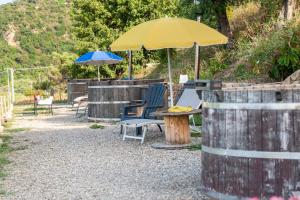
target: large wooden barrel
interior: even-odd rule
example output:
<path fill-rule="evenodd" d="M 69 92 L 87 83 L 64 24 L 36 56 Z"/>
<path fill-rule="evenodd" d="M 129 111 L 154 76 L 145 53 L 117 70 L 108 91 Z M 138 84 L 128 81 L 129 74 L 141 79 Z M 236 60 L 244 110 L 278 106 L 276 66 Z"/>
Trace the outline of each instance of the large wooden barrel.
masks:
<path fill-rule="evenodd" d="M 164 82 L 164 79 L 155 79 L 153 80 L 123 80 L 101 81 L 90 81 L 88 88 L 88 99 L 89 103 L 88 108 L 88 119 L 91 120 L 101 121 L 104 120 L 120 120 L 120 113 L 123 107 L 129 103 L 134 100 L 142 100 L 150 83 L 155 83 Z"/>
<path fill-rule="evenodd" d="M 218 199 L 239 199 L 243 197 L 253 197 L 268 198 L 275 195 L 284 197 L 286 199 L 295 191 L 300 191 L 300 85 L 289 86 L 271 85 L 269 86 L 260 86 L 232 88 L 219 91 L 204 92 L 202 97 L 206 100 L 203 106 L 203 133 L 202 162 L 202 187 L 207 194 Z"/>

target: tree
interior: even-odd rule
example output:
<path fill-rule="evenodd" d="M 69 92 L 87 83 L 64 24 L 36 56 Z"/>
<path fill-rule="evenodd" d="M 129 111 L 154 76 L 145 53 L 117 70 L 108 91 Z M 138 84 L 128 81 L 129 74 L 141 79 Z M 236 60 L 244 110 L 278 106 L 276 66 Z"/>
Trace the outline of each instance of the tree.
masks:
<path fill-rule="evenodd" d="M 285 20 L 291 20 L 294 14 L 294 13 L 296 6 L 296 0 L 283 0 L 282 3 L 282 7 L 279 17 L 282 21 L 282 19 Z"/>
<path fill-rule="evenodd" d="M 166 0 L 162 1 L 160 0 L 74 0 L 72 7 L 72 14 L 74 22 L 74 27 L 73 32 L 76 38 L 76 48 L 80 54 L 84 53 L 90 50 L 94 50 L 98 49 L 103 50 L 108 50 L 109 45 L 121 34 L 128 30 L 132 27 L 146 21 L 167 16 L 174 16 L 177 10 L 177 6 L 178 0 Z M 136 61 L 140 63 L 140 60 Z M 113 69 L 116 70 L 121 71 L 118 69 Z"/>
<path fill-rule="evenodd" d="M 226 9 L 228 5 L 240 3 L 240 1 L 220 0 L 200 0 L 195 3 L 195 1 L 191 0 L 181 0 L 180 3 L 179 13 L 183 16 L 195 20 L 197 15 L 201 15 L 201 21 L 208 25 L 213 27 L 218 28 L 218 30 L 229 38 L 229 46 L 232 46 L 233 38 L 233 34 L 230 27 L 229 21 L 227 15 Z"/>
<path fill-rule="evenodd" d="M 231 30 L 229 22 L 226 11 L 227 1 L 225 0 L 212 0 L 213 4 L 214 4 L 214 8 L 216 15 L 220 32 L 227 36 L 229 39 L 228 47 L 232 47 L 233 39 L 233 34 Z"/>

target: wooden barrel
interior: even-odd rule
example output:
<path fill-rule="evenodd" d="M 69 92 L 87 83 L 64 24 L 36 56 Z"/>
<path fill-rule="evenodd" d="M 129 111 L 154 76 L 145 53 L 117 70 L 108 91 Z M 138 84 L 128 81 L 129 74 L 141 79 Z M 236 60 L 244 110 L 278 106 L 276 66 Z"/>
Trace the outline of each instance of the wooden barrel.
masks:
<path fill-rule="evenodd" d="M 268 87 L 244 87 L 225 89 L 218 91 L 204 92 L 204 96 L 205 102 L 203 106 L 203 128 L 202 167 L 202 186 L 204 191 L 209 195 L 218 199 L 240 199 L 243 197 L 258 197 L 262 199 L 274 196 L 281 196 L 286 199 L 295 191 L 300 191 L 300 85 L 288 86 L 272 86 Z"/>
<path fill-rule="evenodd" d="M 101 81 L 90 81 L 88 88 L 88 99 L 89 103 L 88 108 L 88 119 L 91 120 L 101 121 L 104 120 L 119 120 L 121 111 L 124 106 L 129 104 L 132 100 L 142 100 L 150 83 L 155 83 L 164 82 L 164 79 L 157 79 L 155 80 L 123 80 Z"/>

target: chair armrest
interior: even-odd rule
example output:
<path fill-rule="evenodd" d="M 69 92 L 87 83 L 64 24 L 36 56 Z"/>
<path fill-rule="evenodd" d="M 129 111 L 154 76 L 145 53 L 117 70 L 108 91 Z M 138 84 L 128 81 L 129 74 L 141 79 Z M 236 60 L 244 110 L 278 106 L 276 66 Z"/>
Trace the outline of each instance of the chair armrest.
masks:
<path fill-rule="evenodd" d="M 156 109 L 165 107 L 161 105 L 157 105 L 159 106 L 147 106 L 144 108 L 143 117 L 144 118 L 151 118 L 155 119 L 156 117 L 151 116 L 151 113 L 156 111 Z M 151 109 L 154 109 L 152 112 Z"/>
<path fill-rule="evenodd" d="M 137 108 L 138 107 L 142 107 L 146 104 L 137 104 L 133 105 L 129 105 L 124 107 L 126 109 Z"/>
<path fill-rule="evenodd" d="M 149 109 L 158 108 L 163 108 L 165 106 L 162 105 L 158 105 L 160 106 L 146 106 L 145 109 Z"/>
<path fill-rule="evenodd" d="M 134 102 L 132 103 L 138 103 L 142 104 L 146 102 L 143 100 L 132 100 L 130 103 Z"/>
<path fill-rule="evenodd" d="M 122 112 L 121 113 L 121 119 L 125 119 L 129 114 L 128 114 L 130 110 L 132 110 L 134 108 L 142 107 L 146 104 L 145 103 L 141 104 L 129 105 L 124 107 Z"/>

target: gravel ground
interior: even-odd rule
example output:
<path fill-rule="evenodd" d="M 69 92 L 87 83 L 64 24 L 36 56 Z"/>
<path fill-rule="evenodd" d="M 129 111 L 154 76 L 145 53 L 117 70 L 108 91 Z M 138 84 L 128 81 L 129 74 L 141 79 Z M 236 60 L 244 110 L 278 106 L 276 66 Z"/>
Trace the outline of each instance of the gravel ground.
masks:
<path fill-rule="evenodd" d="M 198 189 L 200 185 L 200 151 L 178 150 L 157 150 L 150 147 L 151 143 L 163 141 L 163 136 L 154 126 L 148 133 L 144 144 L 140 145 L 139 141 L 130 140 L 122 141 L 118 126 L 113 124 L 105 124 L 105 129 L 89 129 L 91 124 L 84 120 L 74 118 L 74 113 L 68 108 L 56 108 L 54 116 L 42 114 L 37 116 L 29 115 L 17 116 L 14 127 L 31 128 L 27 131 L 16 133 L 13 140 L 13 145 L 25 147 L 21 150 L 12 152 L 10 156 L 12 163 L 7 166 L 8 176 L 4 181 L 4 188 L 8 193 L 0 199 L 7 200 L 33 200 L 54 199 L 63 200 L 67 199 L 74 200 L 81 200 L 98 199 L 105 200 L 116 199 L 127 200 L 170 199 L 174 200 L 205 199 Z"/>

